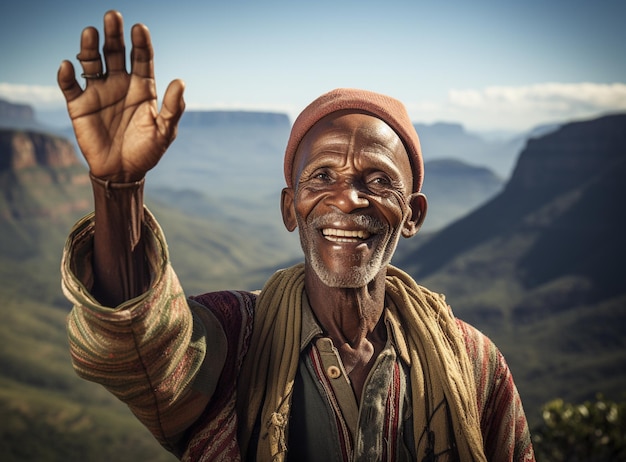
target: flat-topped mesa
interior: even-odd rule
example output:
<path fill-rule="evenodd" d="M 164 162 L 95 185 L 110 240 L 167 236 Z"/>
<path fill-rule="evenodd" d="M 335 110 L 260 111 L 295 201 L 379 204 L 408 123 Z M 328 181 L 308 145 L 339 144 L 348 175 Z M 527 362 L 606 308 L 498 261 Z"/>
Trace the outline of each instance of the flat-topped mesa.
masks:
<path fill-rule="evenodd" d="M 197 111 L 189 110 L 184 113 L 179 124 L 181 128 L 203 128 L 217 126 L 248 126 L 252 125 L 268 127 L 269 126 L 289 129 L 291 125 L 288 115 L 283 113 L 255 111 L 236 110 L 228 111 L 224 110 L 206 111 Z"/>
<path fill-rule="evenodd" d="M 58 136 L 42 133 L 9 129 L 0 129 L 0 171 L 12 170 L 16 171 L 36 166 L 51 167 L 69 167 L 80 163 L 73 145 L 70 141 Z"/>
<path fill-rule="evenodd" d="M 0 99 L 0 125 L 6 125 L 2 122 L 8 121 L 12 122 L 31 123 L 35 123 L 35 112 L 32 106 L 24 104 L 19 104 L 13 103 Z"/>

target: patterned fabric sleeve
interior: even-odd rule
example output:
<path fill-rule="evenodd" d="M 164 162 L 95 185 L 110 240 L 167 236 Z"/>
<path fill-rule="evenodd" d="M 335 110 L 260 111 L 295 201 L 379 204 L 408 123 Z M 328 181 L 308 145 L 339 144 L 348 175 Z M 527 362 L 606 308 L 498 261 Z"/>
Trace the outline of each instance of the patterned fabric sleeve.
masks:
<path fill-rule="evenodd" d="M 72 361 L 77 374 L 86 379 L 101 384 L 126 404 L 163 446 L 180 457 L 185 450 L 188 442 L 185 432 L 202 414 L 214 393 L 227 356 L 227 341 L 220 322 L 209 310 L 197 303 L 187 301 L 177 278 L 168 262 L 167 248 L 158 224 L 147 211 L 144 233 L 151 272 L 151 285 L 147 292 L 115 308 L 103 307 L 88 293 L 93 281 L 91 265 L 93 230 L 93 215 L 86 217 L 75 226 L 65 247 L 62 264 L 62 286 L 65 294 L 74 306 L 69 316 L 67 325 Z M 207 354 L 211 361 L 204 361 Z"/>
<path fill-rule="evenodd" d="M 473 363 L 477 388 L 478 407 L 481 412 L 481 427 L 487 459 L 494 462 L 530 462 L 535 460 L 527 421 L 519 394 L 510 371 L 504 357 L 491 340 L 475 328 L 457 319 L 464 336 L 469 356 Z"/>

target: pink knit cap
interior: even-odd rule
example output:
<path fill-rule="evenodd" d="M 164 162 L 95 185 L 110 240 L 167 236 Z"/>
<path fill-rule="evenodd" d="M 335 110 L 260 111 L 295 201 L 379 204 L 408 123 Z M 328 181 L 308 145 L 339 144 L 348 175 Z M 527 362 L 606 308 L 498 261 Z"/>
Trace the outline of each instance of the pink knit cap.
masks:
<path fill-rule="evenodd" d="M 400 101 L 385 95 L 364 90 L 341 88 L 330 91 L 316 99 L 303 110 L 294 122 L 285 152 L 284 165 L 284 175 L 288 187 L 292 187 L 292 172 L 295 155 L 298 147 L 307 132 L 321 119 L 329 114 L 342 110 L 353 110 L 366 113 L 382 120 L 393 129 L 402 141 L 409 156 L 413 172 L 413 191 L 420 192 L 423 180 L 423 162 L 418 135 L 409 117 L 405 107 Z"/>

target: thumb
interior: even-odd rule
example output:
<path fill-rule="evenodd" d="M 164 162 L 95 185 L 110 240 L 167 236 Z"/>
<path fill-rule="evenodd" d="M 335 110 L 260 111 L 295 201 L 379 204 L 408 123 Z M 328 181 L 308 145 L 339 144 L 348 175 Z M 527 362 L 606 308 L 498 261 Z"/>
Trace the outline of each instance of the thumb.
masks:
<path fill-rule="evenodd" d="M 171 142 L 176 138 L 178 123 L 185 109 L 185 103 L 183 95 L 185 87 L 184 81 L 177 79 L 169 84 L 165 92 L 161 109 L 157 117 L 156 122 L 159 132 Z"/>

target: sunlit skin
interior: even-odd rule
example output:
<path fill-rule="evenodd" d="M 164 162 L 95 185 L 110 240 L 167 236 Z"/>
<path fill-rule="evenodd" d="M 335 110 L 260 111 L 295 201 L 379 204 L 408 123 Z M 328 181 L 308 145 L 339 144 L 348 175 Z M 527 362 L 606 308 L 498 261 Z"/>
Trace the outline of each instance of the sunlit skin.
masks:
<path fill-rule="evenodd" d="M 425 196 L 411 192 L 412 178 L 409 160 L 400 140 L 384 122 L 370 116 L 338 113 L 319 121 L 301 143 L 294 165 L 294 189 L 285 189 L 282 196 L 283 218 L 288 229 L 299 227 L 305 255 L 305 276 L 306 292 L 318 320 L 338 348 L 357 396 L 361 395 L 363 383 L 378 353 L 384 345 L 386 332 L 380 321 L 384 305 L 385 268 L 392 255 L 400 235 L 409 237 L 417 232 L 426 211 Z M 79 145 L 92 173 L 101 179 L 124 183 L 140 180 L 159 160 L 175 137 L 177 124 L 184 110 L 183 81 L 175 80 L 167 87 L 160 111 L 157 105 L 150 35 L 144 25 L 134 25 L 131 33 L 132 47 L 130 73 L 126 68 L 122 15 L 111 10 L 105 15 L 103 56 L 100 55 L 100 39 L 96 29 L 90 26 L 83 31 L 79 54 L 82 70 L 87 75 L 105 74 L 105 78 L 88 78 L 84 88 L 77 82 L 73 65 L 68 60 L 62 63 L 58 73 L 58 83 L 65 97 Z M 94 271 L 102 293 L 113 294 L 109 303 L 113 307 L 125 300 L 116 292 L 120 282 L 113 277 L 98 277 L 99 273 L 113 267 L 121 257 L 109 251 L 119 239 L 116 233 L 102 232 L 96 219 L 94 242 Z M 362 231 L 361 237 L 339 236 L 337 230 Z M 96 204 L 96 216 L 102 216 L 98 207 L 109 207 L 108 203 Z M 326 238 L 322 233 L 322 228 L 332 230 Z M 134 249 L 128 249 L 123 255 L 130 255 Z"/>
<path fill-rule="evenodd" d="M 148 171 L 157 164 L 177 134 L 177 125 L 184 110 L 184 82 L 178 79 L 171 82 L 166 89 L 160 111 L 157 104 L 151 37 L 146 26 L 137 24 L 132 27 L 130 36 L 132 43 L 129 72 L 126 67 L 126 49 L 122 15 L 116 11 L 108 11 L 104 17 L 104 44 L 100 43 L 99 31 L 94 27 L 86 27 L 81 34 L 79 58 L 82 73 L 88 76 L 103 75 L 103 78 L 85 78 L 84 89 L 76 79 L 76 72 L 72 63 L 66 60 L 61 63 L 57 76 L 58 84 L 64 95 L 78 144 L 91 172 L 95 177 L 113 182 L 128 183 L 143 179 Z M 126 282 L 111 275 L 111 270 L 122 259 L 134 254 L 138 262 L 142 262 L 142 246 L 136 241 L 122 238 L 118 232 L 111 232 L 96 219 L 94 234 L 94 293 L 98 293 L 100 301 L 109 306 L 115 306 L 140 293 L 124 294 L 123 288 Z M 101 217 L 115 212 L 116 204 L 95 202 L 95 215 Z M 130 208 L 130 203 L 118 204 L 120 208 Z M 131 272 L 138 275 L 143 270 L 138 268 Z M 110 249 L 120 249 L 120 256 Z"/>
<path fill-rule="evenodd" d="M 350 378 L 356 396 L 360 398 L 365 378 L 386 341 L 386 329 L 381 319 L 384 307 L 386 268 L 392 257 L 400 236 L 411 237 L 418 231 L 426 212 L 426 199 L 422 194 L 412 192 L 412 170 L 405 148 L 396 133 L 382 120 L 366 114 L 339 112 L 323 118 L 305 136 L 298 149 L 294 163 L 294 188 L 284 188 L 282 198 L 283 219 L 288 230 L 298 228 L 305 257 L 305 288 L 312 308 L 318 320 L 337 348 Z"/>
<path fill-rule="evenodd" d="M 87 75 L 105 74 L 103 79 L 87 79 L 84 90 L 76 79 L 74 66 L 68 61 L 63 61 L 58 71 L 57 80 L 67 102 L 67 107 L 79 146 L 93 174 L 99 178 L 116 182 L 130 182 L 142 179 L 148 171 L 156 165 L 177 134 L 177 125 L 185 106 L 183 98 L 184 84 L 182 80 L 174 80 L 169 84 L 164 96 L 161 111 L 157 106 L 157 94 L 154 76 L 153 51 L 150 35 L 146 26 L 139 24 L 134 25 L 131 31 L 132 49 L 129 73 L 126 68 L 126 52 L 122 15 L 116 11 L 108 11 L 104 18 L 104 33 L 103 58 L 100 53 L 100 38 L 97 28 L 87 27 L 82 31 L 79 58 L 83 73 Z"/>

